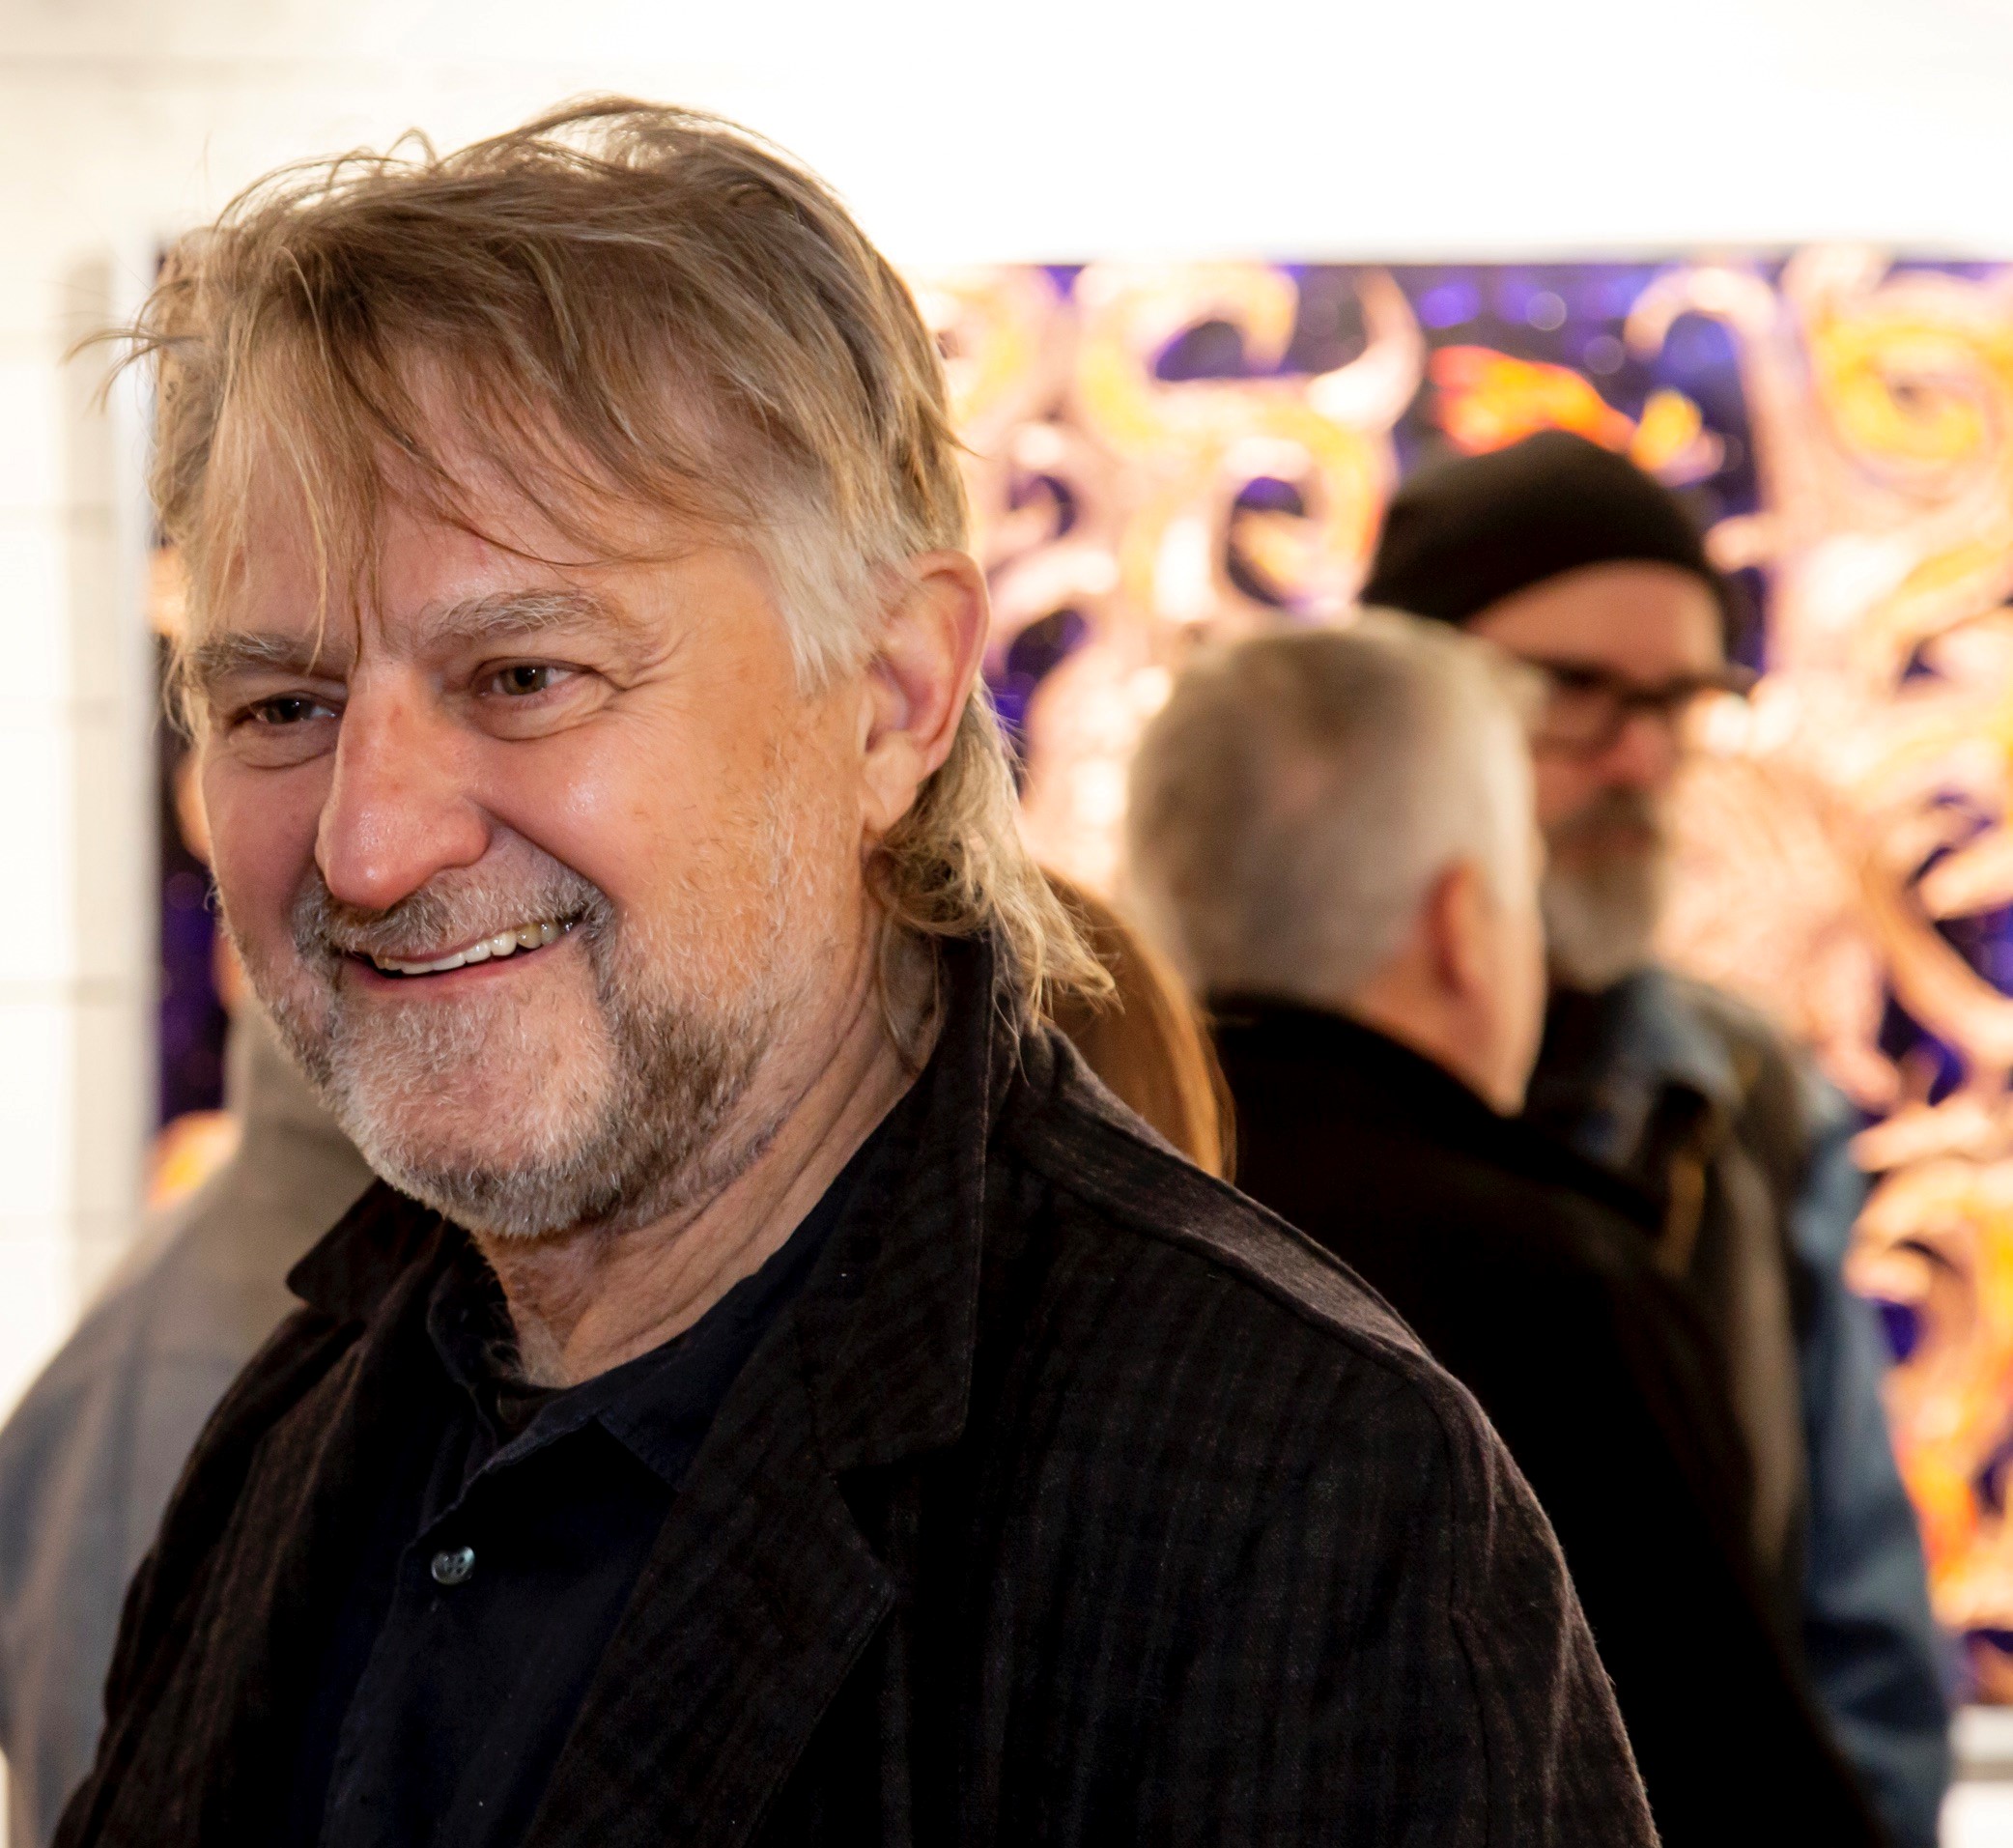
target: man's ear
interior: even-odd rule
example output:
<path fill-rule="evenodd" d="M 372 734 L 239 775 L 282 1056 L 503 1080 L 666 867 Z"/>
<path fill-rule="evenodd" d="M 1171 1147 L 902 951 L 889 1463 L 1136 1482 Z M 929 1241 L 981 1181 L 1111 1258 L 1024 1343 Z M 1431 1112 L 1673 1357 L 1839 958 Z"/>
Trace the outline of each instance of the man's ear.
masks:
<path fill-rule="evenodd" d="M 1421 914 L 1428 936 L 1434 979 L 1448 995 L 1466 1001 L 1486 989 L 1493 977 L 1488 949 L 1493 913 L 1491 897 L 1480 867 L 1464 860 L 1443 869 L 1431 886 Z"/>
<path fill-rule="evenodd" d="M 863 723 L 863 825 L 870 838 L 885 835 L 911 807 L 921 787 L 949 755 L 980 664 L 990 619 L 984 578 L 975 560 L 963 553 L 942 550 L 909 561 L 906 586 L 887 616 L 866 672 Z"/>

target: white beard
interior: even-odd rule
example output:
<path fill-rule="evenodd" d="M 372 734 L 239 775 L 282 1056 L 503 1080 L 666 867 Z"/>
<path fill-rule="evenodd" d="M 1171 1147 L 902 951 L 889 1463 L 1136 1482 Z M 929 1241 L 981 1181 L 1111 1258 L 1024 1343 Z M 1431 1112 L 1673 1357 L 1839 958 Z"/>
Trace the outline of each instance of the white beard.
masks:
<path fill-rule="evenodd" d="M 1554 980 L 1563 986 L 1590 993 L 1600 992 L 1652 961 L 1652 946 L 1668 889 L 1669 858 L 1660 814 L 1653 799 L 1630 791 L 1612 790 L 1591 810 L 1552 830 L 1553 850 L 1543 881 L 1542 899 L 1549 963 Z M 1570 838 L 1580 829 L 1617 820 L 1649 830 L 1655 838 L 1651 846 L 1602 853 L 1576 848 Z"/>
<path fill-rule="evenodd" d="M 1542 897 L 1549 965 L 1560 985 L 1595 994 L 1651 962 L 1653 936 L 1662 909 L 1664 871 L 1661 856 L 1648 856 L 1587 869 L 1548 872 L 1543 884 Z"/>
<path fill-rule="evenodd" d="M 741 1106 L 800 993 L 780 950 L 797 940 L 785 856 L 776 852 L 765 928 L 736 927 L 727 967 L 701 967 L 688 950 L 696 922 L 650 934 L 619 924 L 601 891 L 544 855 L 536 875 L 504 891 L 469 880 L 438 880 L 386 913 L 360 913 L 334 901 L 317 877 L 295 910 L 296 960 L 282 973 L 244 963 L 288 1049 L 367 1162 L 397 1188 L 475 1232 L 518 1239 L 583 1226 L 620 1230 L 650 1223 L 722 1187 L 755 1160 L 780 1124 L 783 1105 L 751 1122 Z M 341 981 L 345 952 L 406 952 L 539 918 L 578 918 L 565 952 L 588 970 L 586 1008 L 563 1009 L 521 1006 L 515 987 L 484 987 L 448 1003 L 359 997 Z"/>

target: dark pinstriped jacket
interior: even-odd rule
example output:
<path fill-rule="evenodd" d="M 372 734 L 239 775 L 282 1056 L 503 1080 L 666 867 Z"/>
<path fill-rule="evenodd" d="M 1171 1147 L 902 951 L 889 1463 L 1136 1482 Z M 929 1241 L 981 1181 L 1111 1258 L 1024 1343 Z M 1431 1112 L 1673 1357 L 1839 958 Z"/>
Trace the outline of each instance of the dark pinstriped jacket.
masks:
<path fill-rule="evenodd" d="M 738 1379 L 683 1487 L 560 1756 L 529 1837 L 535 1844 L 1063 1843 L 1647 1844 L 1655 1838 L 1607 1684 L 1544 1517 L 1473 1403 L 1354 1277 L 1248 1201 L 1180 1162 L 1099 1089 L 1057 1037 L 1005 1026 L 983 946 L 948 951 L 950 1012 L 920 1107 L 862 1180 L 808 1284 Z M 65 1818 L 65 1844 L 256 1844 L 270 1832 L 317 1658 L 434 1277 L 464 1235 L 380 1187 L 294 1273 L 306 1306 L 257 1357 L 218 1408 L 128 1603 L 98 1765 Z"/>

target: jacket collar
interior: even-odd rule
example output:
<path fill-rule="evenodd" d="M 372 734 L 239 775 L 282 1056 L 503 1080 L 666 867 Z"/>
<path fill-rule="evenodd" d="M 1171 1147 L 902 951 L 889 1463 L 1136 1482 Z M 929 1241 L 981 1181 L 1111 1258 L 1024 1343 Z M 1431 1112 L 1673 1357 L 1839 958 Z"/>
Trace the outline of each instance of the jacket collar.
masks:
<path fill-rule="evenodd" d="M 1012 996 L 997 985 L 994 949 L 987 943 L 960 943 L 943 948 L 944 1015 L 936 1049 L 894 1120 L 879 1158 L 862 1178 L 796 1319 L 806 1377 L 818 1383 L 816 1413 L 821 1441 L 834 1467 L 842 1469 L 891 1462 L 903 1454 L 952 1442 L 963 1429 L 970 1395 L 985 1203 L 985 1172 L 992 1128 L 1026 1051 Z"/>
<path fill-rule="evenodd" d="M 1484 1133 L 1503 1121 L 1473 1090 L 1443 1067 L 1392 1038 L 1343 1013 L 1270 996 L 1235 993 L 1210 996 L 1209 1010 L 1219 1039 L 1228 1047 L 1268 1058 L 1320 1066 L 1329 1083 L 1348 1089 L 1354 1110 L 1439 1125 L 1443 1130 L 1465 1138 Z"/>
<path fill-rule="evenodd" d="M 1627 1180 L 1599 1167 L 1520 1119 L 1505 1118 L 1443 1067 L 1380 1032 L 1336 1012 L 1265 997 L 1233 995 L 1211 999 L 1211 1012 L 1233 1090 L 1255 1064 L 1290 1068 L 1317 1109 L 1345 1117 L 1354 1124 L 1400 1132 L 1453 1154 L 1463 1155 L 1543 1184 L 1569 1187 L 1652 1231 L 1658 1222 L 1654 1201 Z"/>
<path fill-rule="evenodd" d="M 1630 974 L 1599 994 L 1556 992 L 1546 1021 L 1545 1041 L 1527 1114 L 1566 1134 L 1584 1154 L 1610 1167 L 1626 1167 L 1644 1140 L 1651 1121 L 1673 1094 L 1692 1099 L 1692 1106 L 1724 1121 L 1739 1112 L 1743 1087 L 1729 1048 L 1687 1003 L 1679 977 L 1655 964 Z"/>
<path fill-rule="evenodd" d="M 526 1848 L 581 1841 L 744 1843 L 757 1832 L 833 1700 L 902 1597 L 914 1555 L 901 1507 L 864 1517 L 840 1483 L 849 1473 L 951 1444 L 965 1429 L 973 1376 L 988 1143 L 1025 1049 L 1012 1005 L 1002 1006 L 987 945 L 944 946 L 946 1010 L 938 1045 L 804 1287 L 728 1393 L 590 1688 Z M 1050 1056 L 1041 1034 L 1024 1041 L 1035 1061 Z"/>
<path fill-rule="evenodd" d="M 950 1442 L 961 1431 L 970 1389 L 984 1199 L 984 1169 L 992 1123 L 1037 1036 L 1023 1043 L 1016 997 L 1002 979 L 990 941 L 945 942 L 938 949 L 943 1016 L 937 1043 L 871 1169 L 862 1177 L 793 1316 L 807 1375 L 823 1383 L 816 1407 L 819 1432 L 834 1466 L 850 1467 Z M 449 1256 L 465 1235 L 433 1243 L 441 1217 L 379 1181 L 295 1268 L 287 1280 L 295 1294 L 338 1322 L 367 1322 L 407 1268 L 431 1251 Z M 901 1353 L 897 1367 L 879 1367 L 877 1355 Z"/>

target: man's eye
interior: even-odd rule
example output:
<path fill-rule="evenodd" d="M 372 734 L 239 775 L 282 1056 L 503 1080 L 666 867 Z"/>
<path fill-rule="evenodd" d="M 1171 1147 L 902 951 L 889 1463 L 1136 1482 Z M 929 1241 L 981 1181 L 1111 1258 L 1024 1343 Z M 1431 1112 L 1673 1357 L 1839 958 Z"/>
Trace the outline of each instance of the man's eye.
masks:
<path fill-rule="evenodd" d="M 525 697 L 537 695 L 551 690 L 560 677 L 561 670 L 549 664 L 522 663 L 512 665 L 497 671 L 493 683 L 497 691 L 509 697 Z"/>
<path fill-rule="evenodd" d="M 328 708 L 321 701 L 305 695 L 282 695 L 258 701 L 248 709 L 248 717 L 256 724 L 277 727 L 298 725 L 327 712 Z"/>

